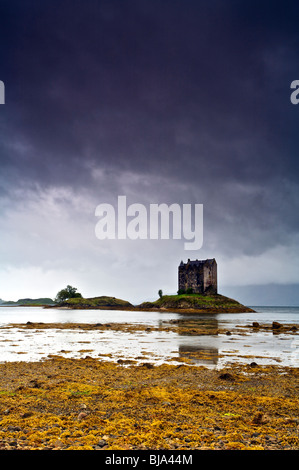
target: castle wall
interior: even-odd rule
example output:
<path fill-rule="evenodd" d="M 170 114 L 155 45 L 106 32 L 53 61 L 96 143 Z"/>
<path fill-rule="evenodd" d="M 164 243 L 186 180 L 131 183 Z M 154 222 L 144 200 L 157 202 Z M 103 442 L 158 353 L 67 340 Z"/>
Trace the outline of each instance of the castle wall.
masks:
<path fill-rule="evenodd" d="M 205 293 L 208 289 L 210 293 L 217 293 L 217 267 L 216 263 L 211 264 L 213 265 L 204 265 L 204 277 L 203 275 L 204 280 L 204 284 L 203 289 Z"/>
<path fill-rule="evenodd" d="M 186 264 L 182 263 L 179 267 L 178 274 L 178 283 L 179 289 L 186 291 L 188 288 L 192 288 L 194 293 L 202 294 L 208 291 L 210 293 L 217 293 L 217 264 L 214 258 L 213 260 L 193 261 L 188 260 Z"/>
<path fill-rule="evenodd" d="M 186 290 L 191 287 L 194 293 L 203 293 L 204 286 L 203 271 L 196 266 L 188 265 L 185 267 L 181 267 L 179 277 L 179 289 Z"/>

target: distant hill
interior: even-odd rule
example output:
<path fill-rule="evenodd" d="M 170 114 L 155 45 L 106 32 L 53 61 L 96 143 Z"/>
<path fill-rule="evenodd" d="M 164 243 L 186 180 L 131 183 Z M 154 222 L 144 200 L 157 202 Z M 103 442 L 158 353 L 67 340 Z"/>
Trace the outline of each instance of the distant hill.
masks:
<path fill-rule="evenodd" d="M 23 298 L 25 299 L 20 299 L 17 301 L 5 301 L 0 305 L 7 306 L 28 306 L 33 305 L 31 306 L 48 305 L 53 305 L 54 301 L 50 298 L 37 298 L 39 299 Z"/>

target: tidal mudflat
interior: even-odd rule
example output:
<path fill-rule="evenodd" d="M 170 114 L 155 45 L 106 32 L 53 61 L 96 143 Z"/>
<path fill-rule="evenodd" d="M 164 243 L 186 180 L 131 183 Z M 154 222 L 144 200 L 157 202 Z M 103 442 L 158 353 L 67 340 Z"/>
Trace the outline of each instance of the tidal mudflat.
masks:
<path fill-rule="evenodd" d="M 67 358 L 83 358 L 86 353 L 95 358 L 100 358 L 116 362 L 122 360 L 138 364 L 146 359 L 156 365 L 171 361 L 175 364 L 184 362 L 191 365 L 202 365 L 219 368 L 235 363 L 247 364 L 249 360 L 254 360 L 263 365 L 279 364 L 283 366 L 298 366 L 298 324 L 290 323 L 281 324 L 277 322 L 267 323 L 231 324 L 221 323 L 214 319 L 180 318 L 168 318 L 155 323 L 137 322 L 86 323 L 78 322 L 40 322 L 12 323 L 0 327 L 0 353 L 1 361 L 17 361 L 21 358 L 28 361 L 44 360 L 55 353 Z"/>
<path fill-rule="evenodd" d="M 92 450 L 135 449 L 238 449 L 242 450 L 267 449 L 299 449 L 298 428 L 299 424 L 298 369 L 278 366 L 237 365 L 221 370 L 190 366 L 183 364 L 177 366 L 168 364 L 157 366 L 147 363 L 132 365 L 117 364 L 87 357 L 82 359 L 68 359 L 58 356 L 33 363 L 15 362 L 0 364 L 0 449 L 88 449 Z"/>

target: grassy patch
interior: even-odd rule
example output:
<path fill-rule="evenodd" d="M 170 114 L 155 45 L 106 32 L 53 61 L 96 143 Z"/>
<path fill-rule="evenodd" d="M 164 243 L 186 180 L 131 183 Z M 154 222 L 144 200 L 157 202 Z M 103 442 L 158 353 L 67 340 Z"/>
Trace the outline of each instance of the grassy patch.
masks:
<path fill-rule="evenodd" d="M 87 298 L 71 298 L 66 301 L 59 304 L 59 306 L 62 306 L 74 308 L 88 308 L 111 307 L 128 307 L 133 306 L 129 302 L 124 300 L 113 297 L 105 296 L 99 296 L 101 297 Z"/>

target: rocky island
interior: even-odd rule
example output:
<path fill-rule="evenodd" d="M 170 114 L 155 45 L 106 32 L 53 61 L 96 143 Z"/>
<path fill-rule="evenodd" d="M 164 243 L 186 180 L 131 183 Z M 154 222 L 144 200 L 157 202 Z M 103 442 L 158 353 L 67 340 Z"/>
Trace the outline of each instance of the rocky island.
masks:
<path fill-rule="evenodd" d="M 113 297 L 104 296 L 89 298 L 71 298 L 48 308 L 90 309 L 103 309 L 135 311 L 149 311 L 168 312 L 191 313 L 231 313 L 254 312 L 251 308 L 243 305 L 235 300 L 219 294 L 180 294 L 176 295 L 166 295 L 162 296 L 157 300 L 153 302 L 144 302 L 138 305 L 134 305 L 127 301 Z"/>
<path fill-rule="evenodd" d="M 231 313 L 254 312 L 254 310 L 242 304 L 235 300 L 219 294 L 180 294 L 176 295 L 164 295 L 154 302 L 144 302 L 137 307 L 142 310 L 169 311 L 183 313 Z"/>

